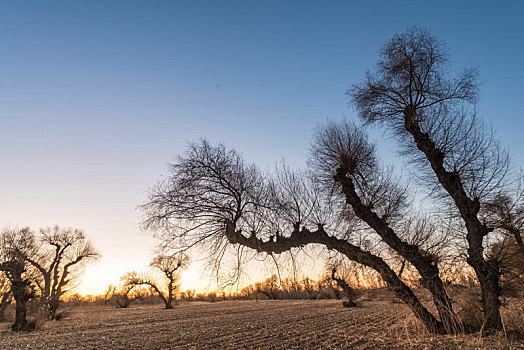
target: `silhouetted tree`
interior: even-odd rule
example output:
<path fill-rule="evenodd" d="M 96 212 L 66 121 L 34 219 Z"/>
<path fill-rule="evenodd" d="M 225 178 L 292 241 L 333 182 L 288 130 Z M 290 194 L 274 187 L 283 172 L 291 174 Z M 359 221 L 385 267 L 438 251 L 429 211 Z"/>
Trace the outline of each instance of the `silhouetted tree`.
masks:
<path fill-rule="evenodd" d="M 278 299 L 279 289 L 279 279 L 277 275 L 272 275 L 272 276 L 266 279 L 265 281 L 261 282 L 257 282 L 255 285 L 255 291 L 259 293 L 263 294 L 268 297 L 267 298 L 271 300 L 275 300 Z"/>
<path fill-rule="evenodd" d="M 184 293 L 183 291 L 181 296 L 183 300 L 192 301 L 195 297 L 196 293 L 195 290 L 186 290 Z"/>
<path fill-rule="evenodd" d="M 341 138 L 332 140 L 341 146 L 340 152 L 329 149 L 320 154 L 322 143 L 318 141 L 312 157 L 329 157 L 315 162 L 322 165 L 328 160 L 333 166 L 327 174 L 317 167 L 316 172 L 331 180 L 331 189 L 335 185 L 339 191 L 325 191 L 327 183 L 299 172 L 292 172 L 286 167 L 274 177 L 264 177 L 255 166 L 246 163 L 235 151 L 226 149 L 222 144 L 215 148 L 206 141 L 191 144 L 186 155 L 173 164 L 171 177 L 152 190 L 149 202 L 142 207 L 146 212 L 145 228 L 156 229 L 164 239 L 173 240 L 183 248 L 199 244 L 206 246 L 220 258 L 229 244 L 237 244 L 270 254 L 278 254 L 310 244 L 320 244 L 337 251 L 350 259 L 370 267 L 377 271 L 402 300 L 407 303 L 430 331 L 443 332 L 448 329 L 426 309 L 411 290 L 395 273 L 381 257 L 363 249 L 349 239 L 354 231 L 356 216 L 347 210 L 346 202 L 357 207 L 363 217 L 377 223 L 378 230 L 388 243 L 414 260 L 420 258 L 419 265 L 426 267 L 432 281 L 439 281 L 438 270 L 434 261 L 422 256 L 416 247 L 400 240 L 385 221 L 394 218 L 403 204 L 403 190 L 395 187 L 389 175 L 376 173 L 373 148 L 359 129 L 349 124 L 337 125 L 331 124 L 326 128 L 328 132 L 336 131 Z M 358 182 L 361 198 L 347 179 L 348 174 L 366 182 Z M 428 286 L 439 292 L 437 298 L 446 297 L 445 291 L 438 290 L 439 285 L 434 283 Z M 347 196 L 341 190 L 340 181 L 350 190 Z M 334 166 L 337 161 L 347 165 L 347 169 L 340 170 L 340 166 Z M 379 215 L 371 211 L 373 207 L 380 211 Z M 324 135 L 322 128 L 318 134 Z"/>
<path fill-rule="evenodd" d="M 126 281 L 130 278 L 132 278 L 133 273 L 126 273 L 121 279 L 124 283 L 124 284 L 120 291 L 114 293 L 111 299 L 115 300 L 116 306 L 119 308 L 128 308 L 132 302 L 143 299 L 143 295 L 139 292 L 132 293 L 136 286 L 135 284 L 127 284 Z"/>
<path fill-rule="evenodd" d="M 260 172 L 254 165 L 246 163 L 237 152 L 222 145 L 214 147 L 205 140 L 189 145 L 187 152 L 172 164 L 170 176 L 151 190 L 148 203 L 143 206 L 146 216 L 143 226 L 175 246 L 184 249 L 197 245 L 206 247 L 217 262 L 223 257 L 229 244 L 251 248 L 260 253 L 279 254 L 311 244 L 320 244 L 378 272 L 391 289 L 407 304 L 430 331 L 451 333 L 461 329 L 440 274 L 443 250 L 449 242 L 450 225 L 437 225 L 409 203 L 407 187 L 379 162 L 375 150 L 362 128 L 350 122 L 339 123 L 328 122 L 316 130 L 308 163 L 310 172 L 292 171 L 284 166 L 269 174 Z M 476 69 L 467 69 L 454 80 L 444 74 L 448 59 L 442 44 L 427 32 L 411 27 L 406 33 L 396 35 L 384 45 L 376 71 L 370 72 L 364 82 L 353 87 L 348 93 L 364 123 L 380 123 L 398 137 L 408 159 L 417 166 L 417 178 L 429 188 L 436 217 L 451 204 L 446 214 L 467 244 L 467 261 L 475 271 L 481 288 L 485 330 L 500 329 L 500 261 L 488 256 L 484 248 L 485 239 L 496 227 L 482 219 L 481 209 L 495 197 L 508 192 L 509 163 L 506 151 L 502 149 L 490 129 L 468 107 L 477 97 Z M 438 319 L 425 308 L 412 291 L 384 259 L 384 247 L 419 274 L 421 285 L 431 293 L 438 315 Z M 374 233 L 369 245 L 358 232 L 370 232 Z"/>
<path fill-rule="evenodd" d="M 104 304 L 108 304 L 111 300 L 115 294 L 117 290 L 117 287 L 112 285 L 109 285 L 104 294 L 103 300 L 104 298 Z"/>
<path fill-rule="evenodd" d="M 301 287 L 309 294 L 310 298 L 314 299 L 318 299 L 316 297 L 317 291 L 315 288 L 314 281 L 308 277 L 304 277 L 300 282 Z"/>
<path fill-rule="evenodd" d="M 153 268 L 161 272 L 161 278 L 155 278 L 154 276 L 145 274 L 139 274 L 135 272 L 125 274 L 124 285 L 129 286 L 147 285 L 161 298 L 165 305 L 166 309 L 173 309 L 173 301 L 176 300 L 176 292 L 178 289 L 179 272 L 184 269 L 189 265 L 189 258 L 184 252 L 171 255 L 160 255 L 154 258 L 150 265 Z"/>
<path fill-rule="evenodd" d="M 441 321 L 437 327 L 443 327 L 448 333 L 456 330 L 457 319 L 453 311 L 452 304 L 439 273 L 438 262 L 438 255 L 427 254 L 423 246 L 428 236 L 435 232 L 424 225 L 420 225 L 421 219 L 407 217 L 408 207 L 406 200 L 407 189 L 399 184 L 392 175 L 391 170 L 381 167 L 376 156 L 375 146 L 367 140 L 366 134 L 354 124 L 330 122 L 316 130 L 310 164 L 316 171 L 316 177 L 327 190 L 336 189 L 352 210 L 354 215 L 371 227 L 378 236 L 394 251 L 413 265 L 420 275 L 422 286 L 430 291 Z M 408 232 L 402 232 L 404 227 L 408 227 Z M 413 220 L 419 224 L 413 224 Z"/>
<path fill-rule="evenodd" d="M 77 276 L 79 272 L 79 268 L 83 267 L 85 263 L 98 259 L 100 255 L 85 236 L 82 230 L 69 228 L 62 228 L 55 226 L 41 229 L 37 239 L 40 244 L 33 249 L 25 249 L 19 251 L 20 256 L 37 270 L 40 274 L 40 278 L 35 280 L 39 290 L 42 309 L 46 317 L 51 320 L 54 319 L 59 306 L 61 296 L 67 291 L 66 287 L 70 286 L 72 279 Z"/>
<path fill-rule="evenodd" d="M 443 44 L 427 31 L 412 27 L 405 33 L 396 35 L 383 46 L 376 69 L 367 75 L 365 80 L 351 89 L 348 93 L 356 108 L 359 116 L 365 123 L 379 123 L 397 137 L 411 163 L 418 165 L 419 178 L 431 188 L 434 199 L 442 199 L 453 203 L 456 215 L 461 218 L 464 226 L 464 238 L 468 241 L 467 261 L 475 271 L 481 287 L 484 316 L 484 328 L 488 330 L 502 329 L 500 313 L 500 270 L 497 261 L 486 259 L 483 241 L 494 229 L 481 220 L 479 213 L 484 203 L 488 202 L 506 185 L 509 166 L 507 152 L 500 147 L 490 128 L 485 125 L 467 105 L 476 101 L 478 88 L 476 69 L 467 68 L 454 79 L 446 75 L 449 60 Z"/>
<path fill-rule="evenodd" d="M 11 328 L 13 331 L 30 331 L 35 329 L 35 322 L 27 322 L 27 302 L 35 296 L 33 285 L 32 285 L 26 262 L 18 252 L 28 249 L 33 249 L 34 245 L 34 237 L 29 228 L 23 228 L 21 229 L 5 229 L 0 234 L 0 271 L 4 272 L 10 284 L 10 290 L 15 301 L 15 321 Z"/>
<path fill-rule="evenodd" d="M 347 299 L 348 300 L 343 302 L 344 307 L 353 307 L 357 306 L 354 300 L 356 296 L 355 292 L 343 278 L 340 278 L 336 277 L 337 266 L 333 266 L 331 270 L 331 276 L 332 280 L 336 282 L 337 286 L 343 290 Z"/>

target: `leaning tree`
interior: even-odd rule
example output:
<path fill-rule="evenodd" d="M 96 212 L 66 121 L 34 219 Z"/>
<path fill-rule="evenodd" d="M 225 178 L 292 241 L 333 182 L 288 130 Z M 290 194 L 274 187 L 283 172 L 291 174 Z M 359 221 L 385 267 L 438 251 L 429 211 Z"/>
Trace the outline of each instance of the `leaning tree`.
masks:
<path fill-rule="evenodd" d="M 414 206 L 410 201 L 410 191 L 404 180 L 394 177 L 394 171 L 379 161 L 374 144 L 369 141 L 363 127 L 350 122 L 328 122 L 316 129 L 306 172 L 282 167 L 271 173 L 262 173 L 255 165 L 245 162 L 239 153 L 222 145 L 214 146 L 204 139 L 190 144 L 185 154 L 179 156 L 170 168 L 170 176 L 151 189 L 148 202 L 141 206 L 145 212 L 144 229 L 150 229 L 174 247 L 183 250 L 199 245 L 211 252 L 216 261 L 220 261 L 229 249 L 243 257 L 245 247 L 266 254 L 280 254 L 312 244 L 323 246 L 376 271 L 397 296 L 406 303 L 431 332 L 449 333 L 464 329 L 457 317 L 441 276 L 440 265 L 450 240 L 449 227 L 433 220 L 422 209 L 439 212 L 450 204 L 456 208 L 447 213 L 450 220 L 461 219 L 456 229 L 467 242 L 467 260 L 476 273 L 481 286 L 485 329 L 498 329 L 501 324 L 498 298 L 500 294 L 498 261 L 487 256 L 484 250 L 484 238 L 494 229 L 481 220 L 479 212 L 494 196 L 507 192 L 509 165 L 506 152 L 500 148 L 490 129 L 468 110 L 467 104 L 476 101 L 475 70 L 468 69 L 457 79 L 447 79 L 444 73 L 447 58 L 440 43 L 427 32 L 412 28 L 404 34 L 394 36 L 383 48 L 377 70 L 368 74 L 367 80 L 348 91 L 364 123 L 381 122 L 401 140 L 403 152 L 417 168 L 417 179 L 430 187 L 431 204 Z M 421 285 L 431 293 L 437 315 L 431 314 L 401 277 L 404 267 L 397 274 L 387 262 L 392 255 L 419 274 Z"/>
<path fill-rule="evenodd" d="M 455 207 L 450 213 L 459 217 L 464 228 L 463 236 L 467 242 L 467 261 L 474 270 L 480 284 L 484 317 L 484 328 L 488 330 L 502 329 L 499 297 L 501 292 L 499 261 L 486 255 L 486 240 L 495 227 L 482 219 L 481 210 L 496 197 L 508 191 L 510 169 L 507 151 L 503 149 L 489 126 L 478 118 L 475 112 L 474 104 L 478 96 L 477 69 L 467 68 L 454 77 L 449 75 L 449 58 L 444 45 L 427 31 L 412 26 L 406 33 L 396 35 L 385 44 L 380 52 L 380 58 L 375 69 L 367 74 L 366 79 L 349 90 L 348 95 L 355 106 L 359 117 L 366 123 L 378 123 L 397 138 L 409 163 L 415 165 L 421 182 L 429 188 L 431 198 L 444 206 L 447 202 Z"/>
<path fill-rule="evenodd" d="M 349 285 L 345 279 L 341 277 L 337 277 L 337 268 L 338 267 L 334 266 L 331 269 L 331 279 L 335 282 L 338 287 L 342 289 L 347 299 L 348 300 L 343 302 L 344 307 L 353 307 L 357 306 L 354 300 L 356 297 L 354 289 Z"/>
<path fill-rule="evenodd" d="M 408 305 L 429 330 L 436 332 L 452 332 L 456 322 L 449 300 L 439 276 L 435 255 L 430 253 L 430 246 L 423 248 L 410 239 L 416 236 L 404 231 L 401 222 L 405 216 L 400 214 L 409 207 L 405 200 L 405 190 L 392 180 L 391 171 L 382 171 L 376 159 L 374 148 L 362 131 L 351 123 L 331 123 L 318 130 L 310 162 L 317 176 L 303 172 L 294 172 L 284 166 L 274 174 L 262 174 L 254 165 L 246 163 L 238 153 L 221 145 L 213 146 L 204 140 L 190 145 L 186 154 L 178 157 L 177 162 L 171 166 L 171 176 L 151 190 L 149 202 L 142 206 L 147 216 L 143 228 L 151 229 L 183 250 L 196 245 L 206 245 L 218 261 L 224 256 L 228 246 L 245 247 L 269 254 L 279 254 L 311 244 L 317 244 L 339 252 L 350 259 L 376 270 L 397 295 Z M 429 311 L 379 254 L 385 244 L 410 259 L 419 270 L 426 288 L 432 292 L 440 317 L 440 321 Z M 362 245 L 359 232 L 373 230 L 380 246 L 372 252 L 372 247 Z M 328 138 L 336 144 L 335 148 L 325 148 Z M 423 232 L 417 232 L 419 237 L 425 236 Z M 425 244 L 432 239 L 424 239 Z M 362 227 L 362 221 L 368 224 Z"/>

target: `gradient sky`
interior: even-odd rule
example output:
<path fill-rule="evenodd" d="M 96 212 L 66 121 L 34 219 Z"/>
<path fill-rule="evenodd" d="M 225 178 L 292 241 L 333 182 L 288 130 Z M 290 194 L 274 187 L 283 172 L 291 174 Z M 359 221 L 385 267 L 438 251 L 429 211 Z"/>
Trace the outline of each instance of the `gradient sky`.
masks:
<path fill-rule="evenodd" d="M 518 166 L 524 166 L 524 45 L 524 1 L 247 1 L 11 1 L 0 1 L 0 225 L 29 225 L 35 228 L 56 224 L 84 229 L 104 257 L 87 269 L 80 291 L 84 293 L 100 293 L 127 271 L 145 269 L 151 257 L 153 241 L 137 229 L 141 214 L 135 207 L 145 201 L 147 189 L 166 172 L 166 164 L 184 150 L 186 142 L 203 137 L 233 145 L 248 158 L 265 168 L 284 158 L 291 165 L 303 168 L 313 128 L 327 118 L 353 117 L 354 113 L 346 104 L 345 90 L 360 80 L 377 59 L 377 52 L 386 39 L 412 25 L 423 26 L 447 42 L 455 68 L 473 64 L 480 68 L 481 98 L 477 111 L 494 124 Z M 183 288 L 201 288 L 205 283 L 198 283 L 202 265 L 197 264 L 184 274 Z M 389 148 L 379 132 L 374 134 L 384 149 Z M 385 159 L 395 159 L 385 151 Z"/>

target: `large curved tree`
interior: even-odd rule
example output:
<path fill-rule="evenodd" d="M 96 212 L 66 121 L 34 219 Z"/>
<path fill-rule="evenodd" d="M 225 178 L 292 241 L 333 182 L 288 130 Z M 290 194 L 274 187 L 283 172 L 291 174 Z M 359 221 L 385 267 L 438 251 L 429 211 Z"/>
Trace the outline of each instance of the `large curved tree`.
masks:
<path fill-rule="evenodd" d="M 349 122 L 328 122 L 315 131 L 307 171 L 293 171 L 284 166 L 271 173 L 264 173 L 243 159 L 239 153 L 222 145 L 214 146 L 204 139 L 194 143 L 170 166 L 170 176 L 150 190 L 148 202 L 142 206 L 145 213 L 144 228 L 152 230 L 174 248 L 184 250 L 197 245 L 205 246 L 219 262 L 230 246 L 241 257 L 244 247 L 269 254 L 279 254 L 312 244 L 320 245 L 340 253 L 349 259 L 374 269 L 388 285 L 413 311 L 430 331 L 448 333 L 464 329 L 457 318 L 440 273 L 441 253 L 449 238 L 447 226 L 435 224 L 417 208 L 410 204 L 408 188 L 377 157 L 374 144 L 369 141 L 363 127 Z M 509 167 L 505 151 L 501 150 L 491 130 L 466 108 L 476 99 L 475 69 L 466 69 L 457 79 L 448 79 L 444 74 L 447 58 L 442 45 L 427 32 L 412 27 L 404 34 L 394 36 L 383 48 L 377 70 L 369 74 L 366 80 L 348 92 L 364 123 L 381 123 L 401 140 L 404 153 L 417 168 L 417 176 L 430 190 L 431 204 L 425 208 L 454 206 L 451 217 L 462 221 L 458 228 L 467 243 L 468 262 L 476 272 L 481 287 L 486 329 L 499 329 L 501 325 L 499 306 L 500 272 L 497 260 L 488 258 L 483 248 L 484 238 L 494 229 L 480 218 L 480 209 L 505 192 Z M 421 285 L 431 293 L 438 314 L 433 316 L 387 262 L 385 250 L 413 268 L 420 277 Z"/>
<path fill-rule="evenodd" d="M 448 76 L 449 60 L 444 45 L 427 31 L 412 26 L 406 33 L 396 35 L 383 46 L 377 66 L 363 82 L 354 86 L 348 93 L 357 110 L 359 117 L 367 123 L 378 123 L 397 136 L 405 154 L 411 162 L 417 165 L 423 182 L 433 190 L 432 196 L 435 200 L 450 201 L 455 207 L 454 213 L 462 220 L 464 227 L 464 236 L 467 241 L 467 261 L 475 271 L 481 287 L 485 329 L 501 329 L 500 302 L 500 275 L 499 262 L 485 255 L 485 239 L 495 228 L 483 220 L 480 214 L 482 207 L 503 191 L 508 181 L 509 164 L 507 152 L 503 149 L 489 127 L 477 117 L 472 105 L 477 99 L 478 86 L 476 69 L 468 68 L 454 77 Z"/>
<path fill-rule="evenodd" d="M 389 171 L 382 171 L 376 159 L 374 148 L 360 129 L 349 123 L 331 123 L 317 131 L 310 164 L 315 173 L 294 172 L 284 166 L 274 174 L 262 174 L 254 165 L 246 163 L 238 153 L 221 145 L 213 146 L 204 140 L 190 145 L 185 155 L 180 156 L 171 167 L 171 176 L 151 190 L 149 200 L 143 207 L 146 217 L 144 228 L 154 230 L 165 240 L 182 250 L 197 245 L 206 245 L 219 261 L 230 244 L 270 254 L 279 254 L 311 244 L 317 244 L 339 252 L 348 258 L 376 270 L 384 280 L 424 323 L 432 332 L 451 332 L 456 330 L 456 320 L 439 274 L 434 255 L 408 239 L 416 236 L 403 231 L 403 239 L 393 228 L 395 222 L 398 229 L 404 216 L 400 215 L 408 206 L 405 200 L 405 190 L 394 181 Z M 373 230 L 379 244 L 387 245 L 410 260 L 421 274 L 424 286 L 432 292 L 440 317 L 440 321 L 426 309 L 411 290 L 398 276 L 380 255 L 361 245 L 359 232 Z M 426 234 L 419 231 L 419 238 Z M 362 227 L 363 220 L 367 228 Z"/>

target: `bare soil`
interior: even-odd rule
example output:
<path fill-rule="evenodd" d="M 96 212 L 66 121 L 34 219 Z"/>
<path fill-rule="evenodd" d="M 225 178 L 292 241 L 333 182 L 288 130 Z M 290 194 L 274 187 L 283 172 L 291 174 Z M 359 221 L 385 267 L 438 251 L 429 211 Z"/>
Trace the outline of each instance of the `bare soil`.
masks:
<path fill-rule="evenodd" d="M 427 334 L 414 319 L 410 311 L 402 304 L 385 301 L 365 301 L 355 308 L 344 308 L 341 301 L 328 300 L 316 301 L 229 301 L 213 303 L 182 303 L 172 310 L 163 310 L 160 305 L 135 305 L 128 309 L 118 309 L 108 306 L 95 306 L 73 309 L 70 317 L 64 320 L 45 323 L 40 330 L 30 333 L 14 333 L 9 330 L 9 323 L 0 323 L 0 349 L 7 349 L 406 349 L 524 349 L 524 340 L 510 340 L 501 334 L 482 339 L 478 335 L 438 336 Z"/>

